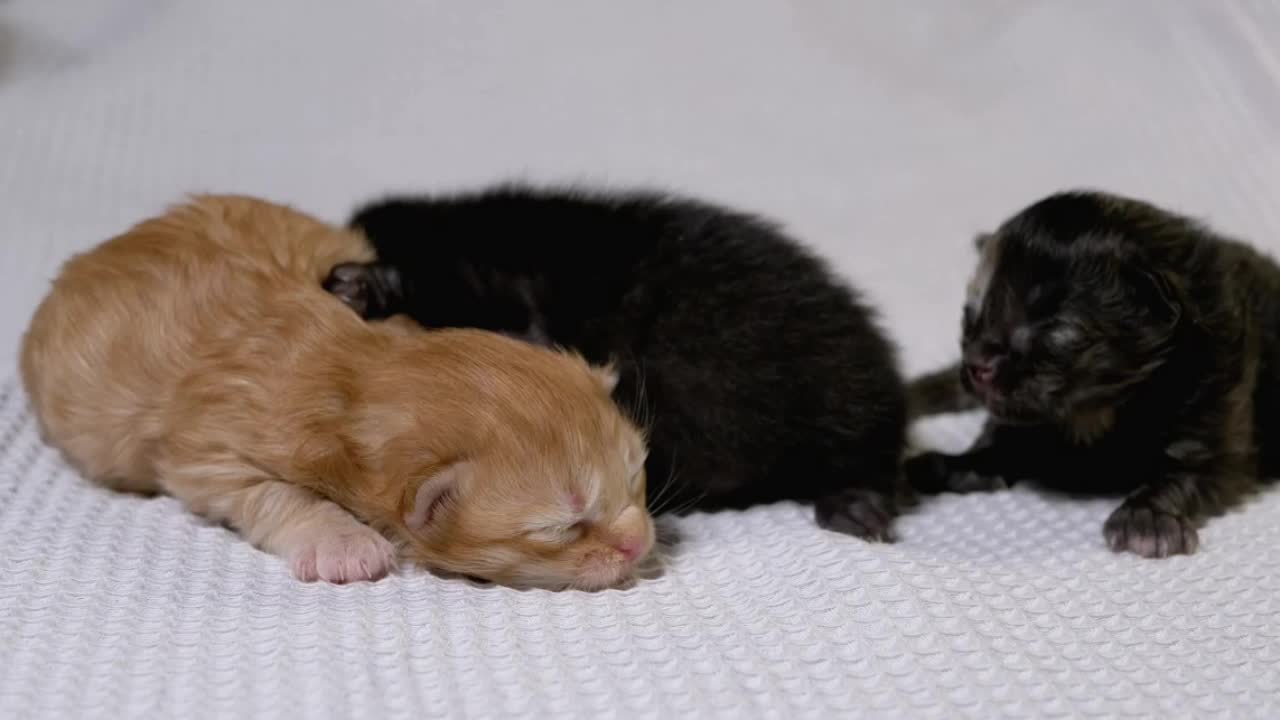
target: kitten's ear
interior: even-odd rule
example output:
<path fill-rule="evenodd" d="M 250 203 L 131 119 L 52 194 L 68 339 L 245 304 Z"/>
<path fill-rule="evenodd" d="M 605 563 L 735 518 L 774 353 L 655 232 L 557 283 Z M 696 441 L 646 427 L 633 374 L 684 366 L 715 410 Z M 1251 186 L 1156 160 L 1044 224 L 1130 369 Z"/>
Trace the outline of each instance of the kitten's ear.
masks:
<path fill-rule="evenodd" d="M 432 474 L 421 480 L 404 515 L 405 524 L 411 531 L 419 531 L 429 528 L 434 522 L 439 520 L 439 510 L 457 493 L 459 483 L 470 473 L 470 465 L 463 460 L 443 466 Z"/>
<path fill-rule="evenodd" d="M 403 304 L 403 283 L 398 269 L 394 266 L 378 262 L 365 264 L 347 261 L 334 267 L 322 284 L 325 290 L 340 299 L 364 319 L 378 319 L 394 314 L 392 310 Z"/>
<path fill-rule="evenodd" d="M 599 379 L 607 394 L 612 394 L 619 381 L 619 374 L 613 362 L 610 362 L 602 366 L 592 366 L 592 372 Z"/>
<path fill-rule="evenodd" d="M 992 239 L 993 235 L 990 233 L 980 233 L 975 236 L 973 243 L 974 243 L 974 247 L 979 253 L 982 252 L 987 243 Z"/>
<path fill-rule="evenodd" d="M 1136 271 L 1146 298 L 1150 306 L 1160 315 L 1168 319 L 1170 325 L 1176 324 L 1183 314 L 1183 297 L 1180 285 L 1174 277 L 1161 271 L 1143 268 Z"/>

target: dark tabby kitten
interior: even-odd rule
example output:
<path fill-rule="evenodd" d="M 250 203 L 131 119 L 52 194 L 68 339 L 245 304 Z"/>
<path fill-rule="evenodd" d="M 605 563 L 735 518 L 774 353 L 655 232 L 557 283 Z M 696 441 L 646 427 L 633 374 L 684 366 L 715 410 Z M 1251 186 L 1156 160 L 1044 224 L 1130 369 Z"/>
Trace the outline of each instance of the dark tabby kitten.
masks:
<path fill-rule="evenodd" d="M 1244 244 L 1220 237 L 1189 219 L 1135 200 L 1089 192 L 1056 194 L 1034 204 L 979 241 L 980 259 L 963 313 L 962 369 L 938 372 L 912 383 L 912 405 L 921 412 L 962 409 L 972 403 L 959 397 L 960 384 L 990 412 L 983 434 L 969 452 L 956 456 L 930 452 L 907 461 L 907 475 L 921 491 L 991 490 L 1022 478 L 1073 491 L 1130 493 L 1104 525 L 1109 547 L 1155 558 L 1197 550 L 1197 527 L 1257 485 L 1261 475 L 1280 470 L 1280 444 L 1273 438 L 1280 424 L 1280 266 Z"/>
<path fill-rule="evenodd" d="M 506 186 L 471 194 L 393 199 L 369 205 L 354 216 L 351 225 L 366 232 L 378 254 L 378 263 L 336 267 L 325 286 L 368 319 L 404 312 L 426 327 L 472 326 L 576 350 L 595 363 L 613 362 L 621 377 L 614 398 L 649 430 L 649 502 L 654 509 L 739 507 L 782 499 L 815 500 L 819 525 L 867 539 L 889 539 L 905 435 L 905 392 L 892 347 L 857 294 L 837 281 L 822 262 L 763 219 L 692 200 L 647 193 L 611 194 Z"/>

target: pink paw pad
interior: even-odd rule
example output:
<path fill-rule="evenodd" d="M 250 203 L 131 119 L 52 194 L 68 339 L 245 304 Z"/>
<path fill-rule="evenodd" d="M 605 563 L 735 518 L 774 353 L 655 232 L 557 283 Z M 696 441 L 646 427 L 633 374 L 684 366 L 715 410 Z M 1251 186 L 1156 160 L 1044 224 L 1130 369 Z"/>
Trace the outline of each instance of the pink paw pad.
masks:
<path fill-rule="evenodd" d="M 377 580 L 391 572 L 396 566 L 394 546 L 382 536 L 371 529 L 358 532 L 345 531 L 333 533 L 319 533 L 305 542 L 292 559 L 292 572 L 298 579 L 308 583 L 319 580 L 337 584 Z"/>

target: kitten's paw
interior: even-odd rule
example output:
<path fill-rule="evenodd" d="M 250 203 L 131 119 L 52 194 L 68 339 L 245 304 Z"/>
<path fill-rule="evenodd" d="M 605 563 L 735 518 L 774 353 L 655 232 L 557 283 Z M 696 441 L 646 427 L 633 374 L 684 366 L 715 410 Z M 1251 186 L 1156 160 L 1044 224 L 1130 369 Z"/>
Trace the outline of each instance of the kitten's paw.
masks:
<path fill-rule="evenodd" d="M 396 567 L 395 548 L 386 538 L 370 528 L 364 527 L 360 530 L 320 531 L 306 541 L 292 557 L 291 566 L 294 576 L 306 583 L 318 580 L 339 584 L 381 579 Z"/>
<path fill-rule="evenodd" d="M 815 515 L 818 526 L 831 531 L 854 536 L 868 541 L 893 542 L 892 524 L 896 512 L 892 500 L 884 494 L 875 491 L 850 489 L 840 493 L 820 498 L 815 503 Z"/>
<path fill-rule="evenodd" d="M 929 451 L 906 459 L 903 464 L 903 472 L 909 486 L 914 490 L 921 493 L 934 494 L 943 492 L 946 487 L 947 465 L 947 456 L 941 453 Z"/>
<path fill-rule="evenodd" d="M 1108 546 L 1114 551 L 1128 551 L 1146 558 L 1159 558 L 1180 554 L 1194 554 L 1198 547 L 1198 534 L 1192 521 L 1184 516 L 1162 512 L 1144 504 L 1126 502 L 1113 512 L 1104 525 L 1104 533 Z"/>
<path fill-rule="evenodd" d="M 1010 485 L 1002 476 L 981 475 L 971 470 L 958 470 L 951 467 L 951 456 L 936 452 L 926 452 L 908 459 L 904 463 L 903 468 L 904 474 L 910 487 L 920 493 L 931 494 L 946 492 L 962 493 L 985 492 L 1007 489 Z"/>
<path fill-rule="evenodd" d="M 947 478 L 946 489 L 951 492 L 958 493 L 989 492 L 1008 489 L 1010 487 L 1003 477 L 996 475 L 981 475 L 973 471 L 951 473 Z"/>
<path fill-rule="evenodd" d="M 366 265 L 358 263 L 342 263 L 333 268 L 323 284 L 324 289 L 341 300 L 363 318 L 368 310 L 369 302 L 369 271 Z"/>

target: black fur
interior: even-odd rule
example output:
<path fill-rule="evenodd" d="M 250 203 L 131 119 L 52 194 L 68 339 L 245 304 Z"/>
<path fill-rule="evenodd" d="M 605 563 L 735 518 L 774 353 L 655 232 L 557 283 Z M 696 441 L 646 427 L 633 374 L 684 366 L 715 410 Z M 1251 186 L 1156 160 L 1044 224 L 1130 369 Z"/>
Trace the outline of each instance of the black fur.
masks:
<path fill-rule="evenodd" d="M 614 362 L 620 377 L 614 399 L 647 429 L 651 448 L 647 465 L 651 508 L 664 509 L 739 507 L 786 498 L 813 500 L 822 526 L 862 537 L 887 539 L 895 509 L 895 494 L 905 436 L 905 391 L 895 365 L 895 351 L 876 326 L 872 312 L 815 257 L 764 220 L 693 200 L 643 193 L 613 194 L 506 186 L 472 194 L 391 199 L 358 210 L 351 224 L 366 233 L 378 253 L 377 264 L 338 266 L 325 285 L 369 319 L 404 312 L 427 327 L 472 326 L 511 334 L 530 341 L 574 349 L 596 364 Z"/>
<path fill-rule="evenodd" d="M 1138 201 L 1099 193 L 1079 192 L 1052 195 L 1019 213 L 982 243 L 979 276 L 989 269 L 990 283 L 978 282 L 963 321 L 962 364 L 952 370 L 991 415 L 980 438 L 968 452 L 957 456 L 929 452 L 906 462 L 910 482 L 921 492 L 992 490 L 1024 478 L 1071 491 L 1129 493 L 1103 530 L 1109 547 L 1153 558 L 1197 550 L 1198 527 L 1279 470 L 1280 388 L 1280 266 L 1242 243 L 1222 238 L 1196 222 Z M 915 382 L 912 396 L 930 399 L 930 410 L 943 410 L 940 373 Z"/>

